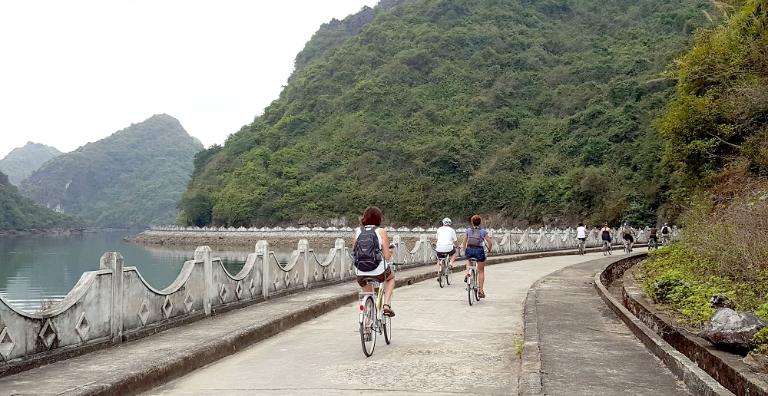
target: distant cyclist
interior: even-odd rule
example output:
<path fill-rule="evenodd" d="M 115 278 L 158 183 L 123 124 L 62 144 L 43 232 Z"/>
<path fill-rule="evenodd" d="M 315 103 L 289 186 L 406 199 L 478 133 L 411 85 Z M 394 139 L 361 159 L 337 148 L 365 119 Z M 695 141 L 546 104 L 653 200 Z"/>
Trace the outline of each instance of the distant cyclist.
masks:
<path fill-rule="evenodd" d="M 662 240 L 662 244 L 664 245 L 668 244 L 670 240 L 671 230 L 667 223 L 664 223 L 664 225 L 661 230 Z"/>
<path fill-rule="evenodd" d="M 634 231 L 626 221 L 620 230 L 620 234 L 624 242 L 624 245 L 628 247 L 628 252 L 632 253 L 631 252 L 635 241 Z"/>
<path fill-rule="evenodd" d="M 604 246 L 606 243 L 610 246 L 612 241 L 611 230 L 608 225 L 608 223 L 604 223 L 604 224 L 600 231 L 601 237 L 601 241 L 602 239 Z"/>
<path fill-rule="evenodd" d="M 649 242 L 652 241 L 658 246 L 659 241 L 658 240 L 657 229 L 655 225 L 651 225 L 650 229 L 649 230 Z"/>
<path fill-rule="evenodd" d="M 458 244 L 457 236 L 455 231 L 451 226 L 452 222 L 451 219 L 446 217 L 442 221 L 442 226 L 437 229 L 436 236 L 436 243 L 435 248 L 438 258 L 443 258 L 450 257 L 449 268 L 453 266 L 456 256 L 456 248 Z M 438 281 L 440 281 L 439 275 L 441 270 L 438 263 Z"/>
<path fill-rule="evenodd" d="M 389 316 L 396 316 L 391 307 L 391 301 L 392 293 L 395 287 L 395 279 L 391 268 L 388 263 L 391 258 L 388 235 L 385 228 L 380 228 L 382 220 L 382 211 L 376 207 L 367 207 L 361 219 L 361 226 L 355 230 L 355 237 L 353 241 L 354 262 L 358 282 L 364 292 L 372 292 L 372 286 L 366 283 L 365 278 L 375 278 L 384 285 L 384 295 L 383 314 Z"/>
<path fill-rule="evenodd" d="M 487 230 L 483 228 L 480 228 L 481 218 L 479 215 L 473 215 L 470 220 L 471 226 L 465 230 L 465 237 L 463 243 L 463 247 L 465 250 L 465 255 L 468 260 L 473 258 L 477 260 L 478 272 L 478 283 L 479 285 L 478 298 L 485 298 L 484 285 L 484 270 L 486 258 L 484 246 L 490 251 L 492 248 L 493 242 Z M 469 272 L 469 260 L 467 263 L 467 271 Z M 469 273 L 465 277 L 465 283 L 469 274 Z"/>
<path fill-rule="evenodd" d="M 576 228 L 577 238 L 581 244 L 584 244 L 586 240 L 587 235 L 586 234 L 586 227 L 583 223 L 579 223 L 577 229 Z"/>

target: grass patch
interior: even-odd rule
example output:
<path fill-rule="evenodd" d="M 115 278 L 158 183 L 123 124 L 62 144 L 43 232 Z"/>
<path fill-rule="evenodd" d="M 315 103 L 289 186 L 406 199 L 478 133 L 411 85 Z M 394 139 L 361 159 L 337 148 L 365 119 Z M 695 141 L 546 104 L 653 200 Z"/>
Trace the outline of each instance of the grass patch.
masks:
<path fill-rule="evenodd" d="M 520 357 L 524 351 L 524 340 L 521 338 L 517 337 L 514 341 L 515 350 L 516 354 Z"/>
<path fill-rule="evenodd" d="M 754 270 L 750 281 L 745 281 L 743 275 L 737 278 L 731 277 L 723 273 L 716 262 L 700 255 L 683 244 L 679 243 L 653 252 L 648 259 L 643 262 L 641 270 L 642 286 L 647 294 L 657 303 L 667 306 L 675 313 L 682 322 L 694 326 L 700 326 L 715 313 L 710 304 L 710 298 L 716 294 L 726 295 L 738 311 L 750 311 L 768 320 L 768 305 L 765 297 L 768 292 L 767 274 L 761 270 Z"/>

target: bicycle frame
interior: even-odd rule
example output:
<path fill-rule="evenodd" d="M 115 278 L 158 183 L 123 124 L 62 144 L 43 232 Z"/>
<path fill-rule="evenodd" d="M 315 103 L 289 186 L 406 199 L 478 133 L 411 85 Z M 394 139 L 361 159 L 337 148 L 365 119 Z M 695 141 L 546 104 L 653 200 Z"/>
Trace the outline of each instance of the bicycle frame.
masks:
<path fill-rule="evenodd" d="M 368 292 L 360 292 L 361 297 L 360 302 L 361 307 L 365 306 L 366 299 L 370 298 L 374 299 L 375 317 L 375 326 L 378 330 L 379 324 L 383 316 L 383 310 L 382 308 L 383 304 L 384 286 L 379 282 L 369 281 L 368 284 L 372 286 L 372 291 Z M 359 315 L 359 323 L 363 323 L 364 319 L 364 312 L 361 308 Z"/>

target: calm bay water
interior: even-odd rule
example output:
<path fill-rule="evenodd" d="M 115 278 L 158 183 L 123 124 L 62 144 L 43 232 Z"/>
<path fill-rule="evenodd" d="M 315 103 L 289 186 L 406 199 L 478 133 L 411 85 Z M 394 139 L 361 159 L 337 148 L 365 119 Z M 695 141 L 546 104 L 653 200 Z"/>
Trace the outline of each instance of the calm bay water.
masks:
<path fill-rule="evenodd" d="M 175 279 L 185 261 L 193 257 L 194 247 L 150 247 L 124 242 L 122 238 L 132 234 L 124 231 L 111 231 L 69 236 L 37 236 L 0 238 L 0 294 L 13 305 L 27 311 L 38 311 L 43 302 L 59 300 L 65 296 L 77 282 L 84 271 L 98 270 L 100 256 L 106 251 L 119 251 L 124 257 L 126 266 L 135 266 L 150 284 L 157 289 L 162 289 Z M 240 270 L 252 248 L 218 248 L 212 246 L 215 257 L 220 257 L 228 271 L 233 274 Z"/>

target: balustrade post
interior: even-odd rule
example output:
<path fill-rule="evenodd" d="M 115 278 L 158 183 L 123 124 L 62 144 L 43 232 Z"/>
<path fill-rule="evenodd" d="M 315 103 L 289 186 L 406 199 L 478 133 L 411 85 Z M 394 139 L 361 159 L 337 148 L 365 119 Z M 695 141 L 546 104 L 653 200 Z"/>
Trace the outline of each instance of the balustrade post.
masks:
<path fill-rule="evenodd" d="M 345 242 L 343 238 L 337 238 L 335 241 L 335 246 L 336 254 L 339 266 L 339 280 L 343 280 L 345 276 L 344 273 L 346 269 L 346 260 L 347 258 Z M 336 266 L 336 263 L 332 264 Z"/>
<path fill-rule="evenodd" d="M 303 277 L 302 281 L 305 288 L 307 288 L 308 284 L 309 264 L 308 258 L 309 246 L 309 242 L 305 239 L 301 239 L 298 243 L 298 249 L 301 255 L 302 254 L 304 259 L 302 263 L 303 267 Z"/>
<path fill-rule="evenodd" d="M 117 344 L 122 342 L 123 324 L 123 316 L 124 306 L 123 302 L 124 290 L 124 274 L 123 276 L 124 261 L 123 256 L 118 252 L 105 252 L 100 259 L 100 269 L 107 269 L 112 271 L 112 283 L 110 313 L 110 325 L 111 343 Z"/>
<path fill-rule="evenodd" d="M 429 261 L 431 250 L 431 245 L 428 238 L 428 235 L 422 234 L 419 238 L 421 258 L 421 263 L 428 263 Z"/>
<path fill-rule="evenodd" d="M 216 295 L 217 291 L 213 282 L 212 265 L 211 248 L 208 246 L 198 246 L 194 252 L 195 262 L 203 262 L 203 268 L 204 288 L 202 297 L 203 301 L 204 312 L 206 316 L 210 316 L 212 312 L 212 303 Z"/>
<path fill-rule="evenodd" d="M 269 285 L 270 283 L 269 278 L 270 274 L 269 269 L 269 243 L 265 240 L 259 240 L 256 245 L 255 249 L 257 256 L 261 256 L 262 260 L 262 294 L 264 299 L 267 299 L 269 296 Z"/>

